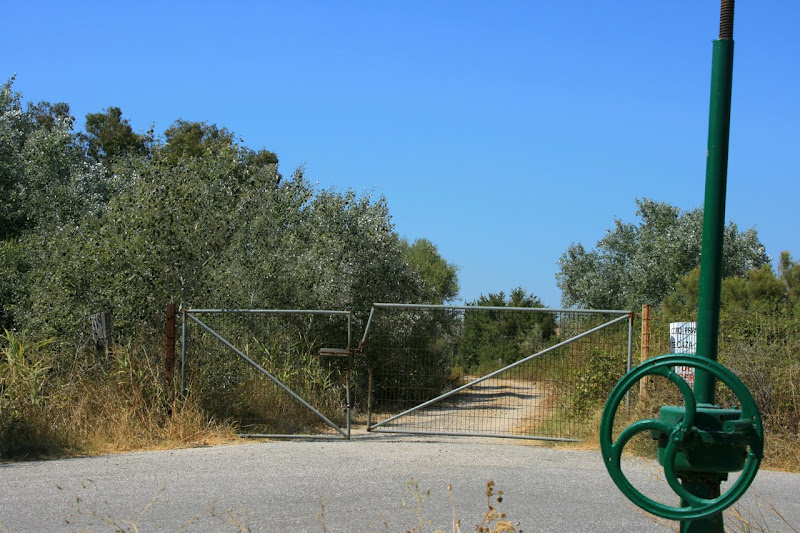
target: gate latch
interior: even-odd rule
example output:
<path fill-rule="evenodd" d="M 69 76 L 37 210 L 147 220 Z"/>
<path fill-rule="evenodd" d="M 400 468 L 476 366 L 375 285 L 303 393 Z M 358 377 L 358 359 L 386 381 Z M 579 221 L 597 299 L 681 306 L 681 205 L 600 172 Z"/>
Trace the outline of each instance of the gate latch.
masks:
<path fill-rule="evenodd" d="M 329 348 L 319 348 L 319 356 L 336 357 L 349 357 L 351 354 L 351 350 L 347 349 Z"/>

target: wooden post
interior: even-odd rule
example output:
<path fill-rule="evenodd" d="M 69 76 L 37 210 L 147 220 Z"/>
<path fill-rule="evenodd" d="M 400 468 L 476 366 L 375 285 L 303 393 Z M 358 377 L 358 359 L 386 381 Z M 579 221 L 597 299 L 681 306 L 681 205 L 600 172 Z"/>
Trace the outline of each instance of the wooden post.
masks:
<path fill-rule="evenodd" d="M 90 317 L 92 329 L 92 333 L 96 348 L 98 351 L 108 353 L 111 344 L 112 324 L 112 318 L 111 311 L 103 311 L 103 312 L 95 314 Z"/>
<path fill-rule="evenodd" d="M 640 361 L 643 362 L 650 358 L 651 332 L 651 324 L 652 320 L 651 313 L 652 309 L 650 304 L 644 304 L 642 307 L 642 319 L 641 342 L 641 348 Z M 653 384 L 653 380 L 652 376 L 646 376 L 639 381 L 640 391 L 640 400 L 646 400 L 649 398 L 650 390 Z"/>
<path fill-rule="evenodd" d="M 172 390 L 176 358 L 175 357 L 175 351 L 176 339 L 175 332 L 176 320 L 175 303 L 167 303 L 166 310 L 165 345 L 165 357 L 164 361 L 165 379 L 167 384 L 168 390 Z"/>

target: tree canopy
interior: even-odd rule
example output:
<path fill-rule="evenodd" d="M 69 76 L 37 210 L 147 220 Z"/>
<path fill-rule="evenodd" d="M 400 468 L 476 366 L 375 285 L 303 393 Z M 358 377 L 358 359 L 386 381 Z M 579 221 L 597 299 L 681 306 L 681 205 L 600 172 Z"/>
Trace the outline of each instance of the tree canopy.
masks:
<path fill-rule="evenodd" d="M 23 107 L 21 94 L 13 91 L 13 78 L 1 87 L 0 98 L 0 324 L 78 342 L 86 342 L 88 315 L 109 309 L 114 314 L 115 331 L 123 338 L 157 334 L 163 327 L 163 307 L 170 300 L 187 306 L 350 309 L 363 318 L 374 301 L 439 302 L 454 298 L 459 288 L 455 268 L 440 256 L 434 244 L 423 239 L 410 245 L 396 234 L 385 198 L 315 188 L 306 178 L 302 166 L 285 179 L 280 175 L 277 155 L 269 150 L 244 147 L 226 127 L 177 119 L 160 137 L 135 132 L 117 106 L 87 115 L 86 132 L 74 132 L 68 105 L 43 103 Z"/>
<path fill-rule="evenodd" d="M 122 118 L 122 110 L 117 107 L 110 107 L 99 113 L 90 113 L 86 115 L 86 134 L 79 134 L 79 138 L 86 144 L 87 153 L 93 160 L 102 162 L 108 166 L 116 159 L 126 154 L 143 154 L 147 151 L 148 136 L 135 133 L 127 120 Z"/>
<path fill-rule="evenodd" d="M 777 274 L 768 264 L 752 270 L 741 276 L 733 276 L 722 279 L 720 303 L 722 309 L 759 312 L 771 314 L 783 311 L 800 317 L 800 263 L 793 261 L 788 251 L 783 251 L 781 257 Z M 676 288 L 663 302 L 664 309 L 671 315 L 692 314 L 697 310 L 699 290 L 699 268 L 695 268 L 678 281 Z"/>
<path fill-rule="evenodd" d="M 457 297 L 459 290 L 457 267 L 446 261 L 440 254 L 437 247 L 430 240 L 423 238 L 415 241 L 410 245 L 405 238 L 400 241 L 407 260 L 412 269 L 421 276 L 425 289 L 424 303 L 441 304 L 451 301 Z"/>
<path fill-rule="evenodd" d="M 627 223 L 617 219 L 593 250 L 587 250 L 581 243 L 572 243 L 559 260 L 559 271 L 556 276 L 562 295 L 562 305 L 599 309 L 631 309 L 646 303 L 657 304 L 663 301 L 676 287 L 679 280 L 700 264 L 703 212 L 701 208 L 685 211 L 671 205 L 644 198 L 636 200 L 639 223 Z M 735 223 L 729 222 L 725 227 L 723 251 L 723 277 L 743 276 L 770 263 L 754 227 L 740 232 Z"/>

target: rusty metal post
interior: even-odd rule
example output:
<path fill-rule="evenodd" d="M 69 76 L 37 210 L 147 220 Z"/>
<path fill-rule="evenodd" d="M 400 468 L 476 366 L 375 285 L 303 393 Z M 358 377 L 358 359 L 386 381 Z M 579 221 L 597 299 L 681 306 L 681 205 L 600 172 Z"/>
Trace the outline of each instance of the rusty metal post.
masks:
<path fill-rule="evenodd" d="M 176 312 L 174 302 L 169 302 L 166 307 L 165 344 L 164 374 L 168 392 L 172 390 L 176 361 Z"/>
<path fill-rule="evenodd" d="M 643 303 L 642 310 L 641 340 L 640 361 L 642 364 L 651 357 L 651 349 L 652 305 Z M 640 390 L 640 400 L 644 401 L 649 399 L 650 393 L 654 380 L 652 376 L 647 376 L 639 382 Z"/>

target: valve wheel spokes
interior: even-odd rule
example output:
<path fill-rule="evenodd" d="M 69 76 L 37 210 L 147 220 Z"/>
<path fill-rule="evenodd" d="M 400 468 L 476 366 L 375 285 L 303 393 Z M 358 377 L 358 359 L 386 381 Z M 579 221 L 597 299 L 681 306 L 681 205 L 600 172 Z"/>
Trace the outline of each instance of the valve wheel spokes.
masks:
<path fill-rule="evenodd" d="M 691 520 L 704 518 L 719 513 L 737 501 L 750 485 L 758 470 L 763 451 L 763 431 L 757 407 L 749 391 L 736 375 L 722 365 L 712 360 L 694 356 L 677 354 L 657 357 L 646 361 L 623 377 L 613 389 L 604 409 L 600 429 L 600 443 L 605 465 L 613 481 L 630 500 L 643 509 L 663 518 L 675 520 Z M 674 366 L 689 366 L 709 372 L 729 387 L 741 404 L 741 416 L 737 422 L 748 421 L 750 427 L 749 450 L 743 471 L 731 488 L 717 498 L 707 499 L 693 495 L 682 486 L 675 471 L 675 460 L 683 444 L 693 431 L 697 407 L 692 389 L 680 375 L 673 371 Z M 636 434 L 654 430 L 668 436 L 668 440 L 664 455 L 664 471 L 668 484 L 687 506 L 683 507 L 672 507 L 650 499 L 633 486 L 621 470 L 621 457 L 625 446 Z M 651 418 L 637 421 L 626 427 L 616 440 L 612 440 L 613 423 L 618 408 L 625 395 L 639 380 L 648 375 L 659 375 L 668 379 L 678 387 L 685 402 L 685 414 L 679 423 L 672 423 Z"/>

